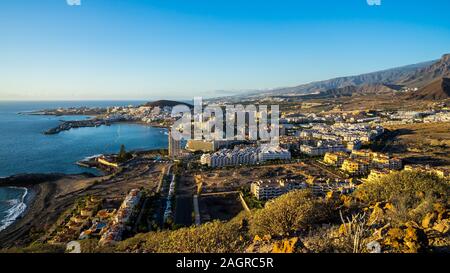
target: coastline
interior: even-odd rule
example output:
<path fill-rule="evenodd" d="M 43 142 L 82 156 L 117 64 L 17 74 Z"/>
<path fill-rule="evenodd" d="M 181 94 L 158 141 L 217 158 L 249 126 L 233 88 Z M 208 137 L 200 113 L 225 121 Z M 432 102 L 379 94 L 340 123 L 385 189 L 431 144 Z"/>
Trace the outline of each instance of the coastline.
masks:
<path fill-rule="evenodd" d="M 8 189 L 24 190 L 24 191 L 21 197 L 16 199 L 10 199 L 13 200 L 17 200 L 17 202 L 6 211 L 10 214 L 8 214 L 6 218 L 2 219 L 0 227 L 0 232 L 6 229 L 10 226 L 26 213 L 28 207 L 33 198 L 32 192 L 29 188 L 25 187 L 10 186 L 8 187 L 3 187 L 1 188 Z"/>
<path fill-rule="evenodd" d="M 80 115 L 89 117 L 88 119 L 78 120 L 60 120 L 60 124 L 52 128 L 47 129 L 42 133 L 49 135 L 59 134 L 60 132 L 78 128 L 92 127 L 109 126 L 115 124 L 136 124 L 158 128 L 168 129 L 170 126 L 161 124 L 156 122 L 152 122 L 148 123 L 141 120 L 126 120 L 122 119 L 114 120 L 105 119 L 103 115 L 105 112 L 103 108 L 96 108 L 98 109 L 70 110 L 60 111 L 44 109 L 45 110 L 27 111 L 23 111 L 16 113 L 19 115 L 49 116 L 59 117 L 62 116 L 78 116 Z"/>
<path fill-rule="evenodd" d="M 84 120 L 68 121 L 63 121 L 57 126 L 49 129 L 42 133 L 49 135 L 53 135 L 58 134 L 64 131 L 68 131 L 72 129 L 83 128 L 93 127 L 110 126 L 116 124 L 133 124 L 161 129 L 169 129 L 170 126 L 153 123 L 149 123 L 141 121 L 108 121 L 103 119 L 97 118 Z"/>
<path fill-rule="evenodd" d="M 0 186 L 26 186 L 29 190 L 26 211 L 9 226 L 4 230 L 0 232 L 0 249 L 5 249 L 13 247 L 23 247 L 35 242 L 45 242 L 57 227 L 61 215 L 70 209 L 78 199 L 86 196 L 93 195 L 112 200 L 125 196 L 131 189 L 143 187 L 149 187 L 154 190 L 156 190 L 160 173 L 164 169 L 164 165 L 154 161 L 150 158 L 138 156 L 138 157 L 128 162 L 126 167 L 113 175 L 98 177 L 90 174 L 66 175 L 57 174 L 51 175 L 25 175 L 0 180 Z M 26 178 L 34 178 L 35 180 L 33 184 Z M 3 181 L 8 183 L 1 183 Z"/>
<path fill-rule="evenodd" d="M 25 206 L 22 211 L 21 211 L 9 219 L 5 219 L 10 223 L 4 227 L 0 229 L 0 234 L 10 228 L 22 218 L 28 214 L 31 207 L 38 193 L 36 186 L 46 181 L 50 181 L 58 179 L 65 176 L 62 174 L 19 174 L 14 176 L 4 177 L 0 178 L 0 188 L 8 188 L 25 189 L 25 192 L 20 201 L 19 205 Z"/>
<path fill-rule="evenodd" d="M 47 227 L 48 223 L 54 222 L 55 220 L 65 209 L 66 203 L 62 207 L 54 208 L 49 208 L 56 197 L 57 190 L 63 191 L 63 187 L 74 187 L 66 183 L 72 182 L 75 184 L 93 180 L 95 178 L 88 174 L 72 175 L 48 175 L 37 174 L 29 175 L 15 176 L 14 181 L 7 183 L 0 183 L 0 187 L 22 187 L 27 188 L 28 192 L 24 200 L 26 207 L 24 211 L 9 225 L 4 230 L 0 231 L 0 248 L 11 247 L 26 244 L 32 242 L 34 238 L 33 233 L 37 230 L 41 230 Z M 35 183 L 29 183 L 23 187 L 23 177 L 31 177 L 33 176 L 37 177 L 39 181 Z M 44 176 L 48 178 L 43 180 Z"/>
<path fill-rule="evenodd" d="M 41 174 L 21 174 L 0 178 L 0 187 L 11 187 L 26 188 L 28 192 L 24 199 L 24 203 L 26 207 L 23 212 L 18 215 L 13 222 L 4 229 L 0 231 L 0 248 L 6 248 L 26 245 L 34 241 L 39 237 L 42 236 L 42 232 L 52 227 L 62 213 L 72 206 L 76 199 L 89 193 L 104 194 L 111 191 L 115 197 L 118 192 L 126 192 L 136 186 L 124 179 L 118 179 L 116 184 L 110 184 L 105 188 L 99 181 L 107 179 L 107 181 L 114 180 L 114 176 L 105 172 L 99 176 L 87 172 L 78 174 L 63 174 L 59 173 Z M 135 177 L 141 183 L 148 184 L 147 180 L 140 180 L 139 167 L 127 170 L 124 174 L 128 173 Z M 137 154 L 159 152 L 158 148 L 144 151 L 133 151 Z M 148 163 L 144 162 L 142 166 L 148 168 Z"/>
<path fill-rule="evenodd" d="M 61 173 L 29 173 L 15 174 L 8 176 L 0 177 L 0 187 L 5 188 L 14 187 L 26 189 L 26 193 L 21 200 L 24 206 L 23 210 L 15 216 L 13 221 L 0 231 L 0 248 L 4 248 L 25 245 L 36 240 L 42 232 L 51 228 L 61 214 L 70 206 L 72 206 L 77 198 L 97 188 L 98 181 L 105 178 L 110 179 L 107 173 L 103 169 L 98 169 L 102 174 L 96 175 L 86 172 L 81 172 L 77 174 Z M 162 129 L 167 129 L 167 126 L 139 121 L 118 121 L 111 124 L 131 124 Z M 115 191 L 127 191 L 133 186 L 120 182 L 117 187 L 111 187 Z M 35 113 L 26 113 L 22 112 L 23 115 L 43 115 Z M 141 152 L 136 149 L 136 153 Z"/>

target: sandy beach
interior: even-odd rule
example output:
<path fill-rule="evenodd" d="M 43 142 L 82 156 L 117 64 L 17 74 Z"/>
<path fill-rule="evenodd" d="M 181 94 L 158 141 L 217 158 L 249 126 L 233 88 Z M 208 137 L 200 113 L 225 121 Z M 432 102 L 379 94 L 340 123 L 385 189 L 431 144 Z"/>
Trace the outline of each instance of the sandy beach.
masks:
<path fill-rule="evenodd" d="M 73 206 L 74 202 L 80 197 L 92 195 L 110 199 L 124 198 L 129 191 L 134 188 L 147 187 L 145 188 L 156 190 L 161 173 L 164 168 L 164 163 L 155 163 L 154 161 L 140 158 L 135 161 L 130 162 L 123 170 L 113 175 L 101 177 L 94 177 L 88 174 L 70 175 L 56 175 L 50 176 L 40 175 L 34 175 L 40 178 L 33 184 L 26 183 L 27 179 L 18 179 L 4 183 L 0 182 L 0 186 L 23 186 L 27 187 L 29 191 L 29 195 L 27 199 L 27 209 L 16 221 L 4 230 L 0 232 L 0 248 L 7 248 L 17 246 L 25 246 L 35 241 L 46 240 L 45 235 L 55 227 L 55 224 L 61 215 L 63 213 Z"/>
<path fill-rule="evenodd" d="M 40 230 L 45 229 L 49 223 L 54 222 L 65 207 L 69 206 L 70 199 L 62 202 L 58 202 L 58 206 L 54 208 L 54 198 L 60 184 L 65 182 L 70 183 L 72 182 L 84 184 L 90 179 L 83 175 L 78 175 L 51 181 L 41 182 L 34 185 L 27 185 L 28 193 L 26 200 L 27 207 L 23 214 L 16 219 L 16 221 L 4 230 L 0 232 L 0 247 L 8 247 L 30 243 L 33 239 L 33 232 Z"/>

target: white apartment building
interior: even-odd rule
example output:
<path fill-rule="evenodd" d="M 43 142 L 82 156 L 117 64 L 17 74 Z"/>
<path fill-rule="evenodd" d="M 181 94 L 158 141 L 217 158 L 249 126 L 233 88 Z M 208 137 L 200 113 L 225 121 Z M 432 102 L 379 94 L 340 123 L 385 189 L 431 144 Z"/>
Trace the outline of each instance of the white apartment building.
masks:
<path fill-rule="evenodd" d="M 260 148 L 260 149 L 258 153 L 258 158 L 260 162 L 264 162 L 270 160 L 290 160 L 291 158 L 291 153 L 286 149 L 276 146 L 265 145 Z"/>
<path fill-rule="evenodd" d="M 236 148 L 232 150 L 228 149 L 223 149 L 211 154 L 203 154 L 201 157 L 201 164 L 210 166 L 214 168 L 219 167 L 231 166 L 242 165 L 255 165 L 258 161 L 258 157 L 257 148 L 253 147 L 241 148 Z"/>
<path fill-rule="evenodd" d="M 450 122 L 450 112 L 441 112 L 425 117 L 423 120 L 424 123 L 443 122 Z"/>
<path fill-rule="evenodd" d="M 344 152 L 347 150 L 345 146 L 341 144 L 335 144 L 333 145 L 314 146 L 308 145 L 302 145 L 300 146 L 300 150 L 301 152 L 310 156 L 320 156 L 324 155 L 329 152 L 329 153 L 336 152 Z"/>
<path fill-rule="evenodd" d="M 291 153 L 287 150 L 279 147 L 267 146 L 263 146 L 261 147 L 243 147 L 245 148 L 236 147 L 233 149 L 223 149 L 211 154 L 203 154 L 200 160 L 201 164 L 210 166 L 212 168 L 229 166 L 248 165 L 253 165 L 259 162 L 264 162 L 270 160 L 291 160 Z"/>
<path fill-rule="evenodd" d="M 261 180 L 251 184 L 251 193 L 259 200 L 269 200 L 280 196 L 290 191 L 298 189 L 303 189 L 307 188 L 307 184 L 302 181 L 288 180 L 290 181 L 283 180 L 279 180 L 275 181 L 271 180 Z"/>

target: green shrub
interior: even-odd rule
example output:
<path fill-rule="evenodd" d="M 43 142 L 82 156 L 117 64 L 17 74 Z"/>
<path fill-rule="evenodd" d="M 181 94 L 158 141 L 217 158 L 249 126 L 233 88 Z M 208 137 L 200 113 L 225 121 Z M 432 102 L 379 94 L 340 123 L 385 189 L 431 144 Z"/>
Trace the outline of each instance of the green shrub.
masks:
<path fill-rule="evenodd" d="M 65 245 L 55 245 L 40 243 L 32 243 L 32 244 L 26 247 L 22 248 L 12 248 L 1 250 L 0 253 L 64 253 L 65 251 Z"/>
<path fill-rule="evenodd" d="M 152 232 L 144 234 L 139 234 L 134 237 L 120 243 L 117 247 L 117 251 L 122 252 L 132 252 L 137 251 L 151 253 L 230 253 L 243 251 L 244 244 L 242 239 L 245 234 L 241 227 L 239 220 L 236 219 L 226 223 L 215 221 L 196 227 L 183 228 L 173 231 L 166 231 Z"/>
<path fill-rule="evenodd" d="M 262 236 L 267 235 L 284 235 L 296 232 L 328 219 L 330 210 L 324 201 L 313 196 L 311 192 L 307 190 L 300 190 L 296 191 L 293 191 L 269 202 L 267 202 L 265 208 L 254 212 L 250 222 L 250 231 L 252 235 L 258 235 Z"/>
<path fill-rule="evenodd" d="M 394 173 L 383 177 L 377 181 L 367 182 L 360 186 L 354 194 L 359 199 L 367 204 L 373 204 L 379 202 L 388 202 L 392 204 L 394 209 L 389 211 L 389 215 L 394 222 L 401 223 L 409 221 L 420 221 L 428 212 L 432 211 L 434 203 L 448 203 L 450 188 L 448 182 L 444 181 L 433 175 L 419 172 L 402 171 L 404 172 Z"/>

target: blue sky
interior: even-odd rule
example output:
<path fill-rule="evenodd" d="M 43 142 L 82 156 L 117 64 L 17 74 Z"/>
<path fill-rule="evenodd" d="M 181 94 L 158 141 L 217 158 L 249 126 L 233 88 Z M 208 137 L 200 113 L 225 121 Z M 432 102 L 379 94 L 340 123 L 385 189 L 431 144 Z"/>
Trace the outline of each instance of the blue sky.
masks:
<path fill-rule="evenodd" d="M 0 4 L 0 99 L 150 99 L 169 98 L 190 99 L 195 95 L 210 96 L 227 94 L 232 91 L 293 86 L 307 82 L 368 72 L 435 59 L 450 51 L 450 17 L 445 14 L 450 8 L 450 0 L 382 0 L 382 6 L 368 6 L 365 0 L 275 0 L 81 0 L 83 5 L 76 7 L 68 6 L 65 0 L 3 0 Z"/>

